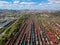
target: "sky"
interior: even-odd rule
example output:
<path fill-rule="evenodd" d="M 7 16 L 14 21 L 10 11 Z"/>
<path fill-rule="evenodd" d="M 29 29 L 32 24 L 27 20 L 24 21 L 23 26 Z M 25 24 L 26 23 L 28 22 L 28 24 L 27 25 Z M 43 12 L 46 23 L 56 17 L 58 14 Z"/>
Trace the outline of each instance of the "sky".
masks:
<path fill-rule="evenodd" d="M 0 0 L 0 9 L 7 9 L 11 10 L 9 9 L 16 10 L 29 9 L 32 10 L 60 10 L 60 0 Z"/>

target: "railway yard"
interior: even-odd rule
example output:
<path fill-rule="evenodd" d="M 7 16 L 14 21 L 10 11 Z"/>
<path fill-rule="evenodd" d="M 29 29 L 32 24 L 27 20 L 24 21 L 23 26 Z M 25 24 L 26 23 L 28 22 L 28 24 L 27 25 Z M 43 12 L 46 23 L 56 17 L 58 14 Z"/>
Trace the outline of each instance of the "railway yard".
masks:
<path fill-rule="evenodd" d="M 5 27 L 1 29 L 0 34 L 0 45 L 60 45 L 60 24 L 59 19 L 60 17 L 58 16 L 51 15 L 43 14 L 35 15 L 37 14 L 32 14 L 28 15 L 25 15 L 21 16 L 16 20 L 12 21 L 12 24 L 11 21 L 8 25 L 4 26 Z M 58 17 L 58 18 L 57 19 L 57 17 Z M 10 23 L 11 23 L 11 24 L 10 25 Z"/>

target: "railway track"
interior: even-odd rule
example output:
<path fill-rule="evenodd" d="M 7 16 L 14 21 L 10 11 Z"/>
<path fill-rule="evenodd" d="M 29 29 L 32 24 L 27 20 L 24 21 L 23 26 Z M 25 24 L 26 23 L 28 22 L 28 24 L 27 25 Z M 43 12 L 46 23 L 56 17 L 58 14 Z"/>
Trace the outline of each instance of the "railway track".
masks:
<path fill-rule="evenodd" d="M 8 45 L 59 45 L 55 43 L 55 41 L 52 40 L 56 38 L 53 38 L 54 36 L 51 30 L 53 30 L 51 29 L 51 30 L 45 29 L 45 27 L 43 26 L 42 22 L 38 20 L 35 19 L 33 15 L 32 18 L 22 25 L 21 29 L 19 30 L 19 33 L 16 33 L 15 40 L 14 41 L 10 41 L 10 43 Z M 12 38 L 11 40 L 13 40 Z M 10 44 L 10 43 L 12 43 Z"/>
<path fill-rule="evenodd" d="M 20 29 L 15 33 L 14 37 L 10 38 L 5 45 L 13 45 L 18 37 L 21 33 L 23 28 L 27 25 L 25 21 L 23 21 L 23 23 Z"/>

